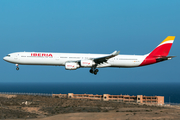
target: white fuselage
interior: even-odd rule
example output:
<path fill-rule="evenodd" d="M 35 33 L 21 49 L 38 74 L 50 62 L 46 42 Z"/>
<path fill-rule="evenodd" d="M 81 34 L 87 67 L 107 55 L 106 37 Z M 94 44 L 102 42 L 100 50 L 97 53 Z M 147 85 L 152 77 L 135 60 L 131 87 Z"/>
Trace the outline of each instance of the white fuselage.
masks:
<path fill-rule="evenodd" d="M 109 55 L 107 54 L 93 54 L 67 53 L 51 53 L 33 52 L 15 52 L 17 53 L 12 53 L 5 57 L 3 59 L 8 62 L 16 64 L 25 65 L 48 65 L 61 66 L 65 66 L 65 63 L 68 62 L 85 60 L 89 60 L 91 59 L 103 57 Z M 98 68 L 103 67 L 137 67 L 142 63 L 146 56 L 147 55 L 118 55 L 114 57 L 107 60 L 108 61 L 97 65 Z M 89 67 L 88 65 L 87 67 Z"/>

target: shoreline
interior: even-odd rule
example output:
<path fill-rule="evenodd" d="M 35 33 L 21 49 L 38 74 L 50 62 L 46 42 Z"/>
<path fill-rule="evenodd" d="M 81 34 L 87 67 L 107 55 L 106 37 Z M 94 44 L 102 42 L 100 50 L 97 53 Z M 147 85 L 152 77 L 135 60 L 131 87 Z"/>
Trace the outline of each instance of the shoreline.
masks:
<path fill-rule="evenodd" d="M 76 120 L 83 119 L 89 120 L 94 119 L 100 120 L 113 119 L 121 120 L 128 119 L 142 119 L 146 120 L 153 119 L 176 119 L 180 118 L 180 107 L 176 106 L 160 106 L 141 104 L 124 102 L 104 101 L 91 100 L 77 99 L 73 99 L 55 98 L 47 96 L 41 96 L 21 95 L 17 95 L 13 96 L 8 95 L 4 96 L 0 96 L 0 117 L 1 119 L 14 120 L 26 119 L 33 120 L 47 120 L 49 119 L 58 120 L 59 118 L 64 119 Z"/>

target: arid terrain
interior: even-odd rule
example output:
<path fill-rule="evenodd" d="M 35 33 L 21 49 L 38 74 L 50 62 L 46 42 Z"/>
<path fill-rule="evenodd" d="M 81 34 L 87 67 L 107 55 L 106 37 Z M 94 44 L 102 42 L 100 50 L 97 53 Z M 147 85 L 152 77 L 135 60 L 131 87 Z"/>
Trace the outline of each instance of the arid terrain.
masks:
<path fill-rule="evenodd" d="M 178 106 L 174 107 L 157 106 L 141 105 L 134 103 L 115 102 L 111 101 L 112 102 L 106 101 L 85 100 L 81 100 L 62 98 L 55 98 L 44 96 L 17 95 L 13 96 L 5 95 L 0 95 L 0 119 L 17 120 L 27 119 L 32 120 L 60 120 L 58 119 L 65 120 L 93 120 L 91 119 L 98 120 L 153 120 L 170 120 L 174 119 L 175 120 L 179 120 L 180 118 L 180 110 Z"/>

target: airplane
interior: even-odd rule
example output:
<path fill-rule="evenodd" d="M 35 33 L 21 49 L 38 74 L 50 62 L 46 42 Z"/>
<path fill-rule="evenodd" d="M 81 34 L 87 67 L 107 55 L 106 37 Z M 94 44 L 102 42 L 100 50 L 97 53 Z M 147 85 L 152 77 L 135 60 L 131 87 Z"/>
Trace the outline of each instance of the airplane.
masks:
<path fill-rule="evenodd" d="M 96 68 L 112 67 L 127 68 L 138 67 L 152 64 L 172 59 L 172 58 L 176 56 L 168 56 L 170 50 L 175 38 L 175 36 L 169 36 L 164 39 L 164 41 L 159 44 L 153 51 L 147 54 L 143 55 L 119 55 L 120 51 L 114 51 L 113 53 L 109 54 L 92 54 L 72 53 L 64 53 L 34 52 L 17 52 L 9 54 L 3 58 L 6 62 L 12 63 L 16 65 L 16 70 L 19 70 L 19 65 L 44 65 L 61 66 L 65 66 L 66 71 L 67 70 L 75 70 L 79 68 L 90 68 L 89 72 L 95 75 L 100 71 Z"/>

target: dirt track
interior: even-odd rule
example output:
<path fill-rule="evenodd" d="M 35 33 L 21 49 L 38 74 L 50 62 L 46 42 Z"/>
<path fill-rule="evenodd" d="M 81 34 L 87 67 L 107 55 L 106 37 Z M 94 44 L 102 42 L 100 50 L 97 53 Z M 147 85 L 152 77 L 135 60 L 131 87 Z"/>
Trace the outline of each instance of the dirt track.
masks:
<path fill-rule="evenodd" d="M 31 96 L 19 95 L 13 98 L 12 98 L 5 96 L 1 96 L 0 99 L 0 118 L 3 119 L 12 119 L 16 120 L 20 119 L 41 120 L 57 120 L 61 119 L 67 120 L 65 119 L 72 120 L 93 120 L 91 119 L 100 120 L 117 120 L 134 119 L 141 120 L 139 119 L 148 120 L 156 119 L 163 120 L 175 119 L 179 120 L 180 116 L 180 109 L 177 107 L 172 108 L 168 107 L 151 106 L 134 104 L 130 103 L 116 102 L 108 102 L 102 101 L 84 100 L 64 99 L 48 97 L 36 96 Z"/>

